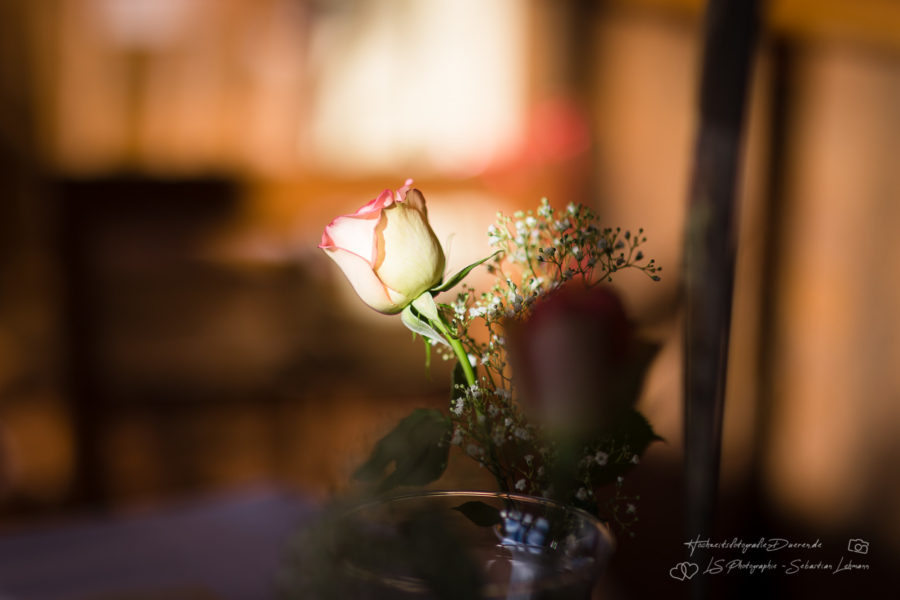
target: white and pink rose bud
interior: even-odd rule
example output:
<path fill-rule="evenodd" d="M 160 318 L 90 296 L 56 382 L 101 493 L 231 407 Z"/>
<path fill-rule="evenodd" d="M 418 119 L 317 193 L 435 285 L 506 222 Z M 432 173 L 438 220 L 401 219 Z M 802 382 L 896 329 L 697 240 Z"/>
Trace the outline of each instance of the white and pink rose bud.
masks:
<path fill-rule="evenodd" d="M 444 253 L 428 221 L 425 199 L 419 191 L 410 187 L 413 182 L 410 178 L 396 193 L 388 189 L 354 213 L 337 217 L 324 229 L 320 247 L 337 263 L 363 302 L 380 313 L 389 314 L 399 313 L 417 298 L 441 282 L 445 264 Z"/>

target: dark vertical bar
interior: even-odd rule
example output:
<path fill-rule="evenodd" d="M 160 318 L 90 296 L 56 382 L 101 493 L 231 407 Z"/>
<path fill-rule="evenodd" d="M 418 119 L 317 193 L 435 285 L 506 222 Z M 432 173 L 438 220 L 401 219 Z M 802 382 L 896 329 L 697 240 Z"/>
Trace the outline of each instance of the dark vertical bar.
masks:
<path fill-rule="evenodd" d="M 776 351 L 777 335 L 777 303 L 780 291 L 778 284 L 782 274 L 781 264 L 784 242 L 783 228 L 787 203 L 788 163 L 791 140 L 789 125 L 791 121 L 794 90 L 792 75 L 794 68 L 794 50 L 790 41 L 777 37 L 767 44 L 766 52 L 769 67 L 767 71 L 769 117 L 766 124 L 768 131 L 766 162 L 766 190 L 763 199 L 764 238 L 758 258 L 762 266 L 759 296 L 759 340 L 757 349 L 758 391 L 754 453 L 748 487 L 752 495 L 748 503 L 748 513 L 744 515 L 746 539 L 769 537 L 770 517 L 764 492 L 763 453 L 769 442 L 771 433 L 771 415 L 774 402 L 774 367 L 779 355 Z M 743 597 L 775 599 L 790 597 L 783 588 L 777 585 L 775 579 L 746 576 L 739 584 Z"/>
<path fill-rule="evenodd" d="M 597 118 L 592 106 L 594 82 L 597 70 L 594 45 L 597 14 L 603 3 L 599 0 L 567 0 L 559 7 L 564 16 L 564 32 L 561 40 L 565 47 L 562 78 L 567 95 L 589 119 L 590 133 L 592 138 L 596 130 L 594 120 Z M 596 207 L 599 196 L 597 181 L 590 169 L 576 170 L 570 174 L 578 183 L 570 200 Z M 596 155 L 596 145 L 592 144 L 590 164 L 597 164 Z"/>
<path fill-rule="evenodd" d="M 763 278 L 760 283 L 760 338 L 758 350 L 759 385 L 759 401 L 757 413 L 757 449 L 762 448 L 768 441 L 774 392 L 773 374 L 777 355 L 775 351 L 776 335 L 776 317 L 778 290 L 777 283 L 781 274 L 781 257 L 784 245 L 782 235 L 787 195 L 787 167 L 790 139 L 788 130 L 792 100 L 794 93 L 791 78 L 794 62 L 794 52 L 789 41 L 777 38 L 770 46 L 770 109 L 767 184 L 764 213 L 766 221 L 764 233 L 765 241 L 761 246 L 761 257 Z M 754 465 L 756 481 L 761 481 L 760 460 L 757 456 Z"/>
<path fill-rule="evenodd" d="M 65 384 L 76 435 L 75 446 L 75 475 L 69 503 L 76 505 L 100 507 L 106 501 L 102 441 L 105 417 L 104 404 L 97 368 L 95 335 L 98 328 L 93 320 L 95 299 L 91 295 L 93 274 L 89 264 L 88 247 L 93 233 L 91 229 L 96 216 L 89 203 L 78 202 L 77 185 L 67 181 L 57 185 L 59 248 L 64 293 L 65 351 Z"/>
<path fill-rule="evenodd" d="M 690 539 L 712 536 L 716 508 L 723 414 L 737 234 L 735 211 L 742 134 L 759 19 L 760 0 L 710 0 L 705 17 L 704 50 L 700 96 L 700 116 L 686 234 L 685 264 L 686 316 L 684 381 L 687 515 L 687 532 Z M 691 578 L 691 597 L 706 598 L 708 577 Z M 696 552 L 690 560 L 705 568 L 707 556 Z"/>
<path fill-rule="evenodd" d="M 594 19 L 600 3 L 595 0 L 568 0 L 564 9 L 566 16 L 566 33 L 563 40 L 566 45 L 566 72 L 564 78 L 570 89 L 577 99 L 585 103 L 589 102 L 594 72 L 593 34 L 595 25 Z"/>

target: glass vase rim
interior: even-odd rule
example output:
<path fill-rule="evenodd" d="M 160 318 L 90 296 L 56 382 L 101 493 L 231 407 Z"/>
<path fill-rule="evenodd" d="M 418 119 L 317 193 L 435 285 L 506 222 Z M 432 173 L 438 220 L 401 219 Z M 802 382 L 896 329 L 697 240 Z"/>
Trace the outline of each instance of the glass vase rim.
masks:
<path fill-rule="evenodd" d="M 424 490 L 380 496 L 357 503 L 342 512 L 342 516 L 348 516 L 365 509 L 397 501 L 418 499 L 432 497 L 476 497 L 506 499 L 541 505 L 573 513 L 592 523 L 609 544 L 615 547 L 615 539 L 607 523 L 596 516 L 580 508 L 555 500 L 539 496 L 487 490 L 467 490 L 446 489 L 442 490 Z"/>

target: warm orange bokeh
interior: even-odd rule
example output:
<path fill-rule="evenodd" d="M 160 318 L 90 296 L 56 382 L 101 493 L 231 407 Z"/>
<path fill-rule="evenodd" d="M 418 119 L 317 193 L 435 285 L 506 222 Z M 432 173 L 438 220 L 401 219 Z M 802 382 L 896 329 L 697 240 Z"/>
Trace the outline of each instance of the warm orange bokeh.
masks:
<path fill-rule="evenodd" d="M 174 209 L 95 216 L 103 234 L 86 241 L 96 366 L 110 398 L 101 433 L 106 494 L 118 502 L 274 478 L 323 494 L 346 486 L 351 466 L 395 418 L 414 405 L 443 406 L 447 365 L 435 365 L 433 382 L 422 373 L 423 352 L 396 320 L 369 311 L 315 245 L 325 224 L 412 176 L 427 198 L 431 222 L 455 270 L 489 253 L 485 231 L 497 213 L 536 207 L 542 195 L 558 206 L 571 200 L 592 202 L 604 225 L 647 230 L 647 253 L 666 267 L 660 285 L 630 273 L 615 281 L 634 319 L 664 345 L 640 404 L 669 444 L 653 446 L 647 461 L 664 470 L 680 468 L 682 429 L 679 275 L 686 197 L 691 169 L 699 59 L 699 0 L 619 0 L 589 14 L 587 56 L 573 57 L 566 3 L 452 0 L 417 3 L 377 0 L 355 11 L 300 0 L 18 1 L 0 8 L 1 31 L 21 52 L 3 54 L 1 121 L 12 169 L 0 175 L 0 269 L 0 497 L 12 518 L 34 507 L 63 507 L 73 484 L 77 435 L 68 383 L 67 267 L 50 234 L 59 224 L 44 184 L 49 181 L 104 182 L 126 174 L 140 182 L 222 179 L 236 196 L 198 217 Z M 900 11 L 890 1 L 775 0 L 767 8 L 768 35 L 784 40 L 792 50 L 782 205 L 769 205 L 775 57 L 768 37 L 760 50 L 747 129 L 722 478 L 726 495 L 757 479 L 765 499 L 810 528 L 877 527 L 900 549 L 900 481 L 898 471 L 900 292 L 895 275 L 900 123 Z M 765 331 L 763 299 L 771 290 L 773 331 Z M 780 251 L 770 272 L 760 257 L 774 245 Z M 478 481 L 479 474 L 458 470 L 455 482 Z M 484 289 L 491 278 L 475 273 L 469 283 Z"/>

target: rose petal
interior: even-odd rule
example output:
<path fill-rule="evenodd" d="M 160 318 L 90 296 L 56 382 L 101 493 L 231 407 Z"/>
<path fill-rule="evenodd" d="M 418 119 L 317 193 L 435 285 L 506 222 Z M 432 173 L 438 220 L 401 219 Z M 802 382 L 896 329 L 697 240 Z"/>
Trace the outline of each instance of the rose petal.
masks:
<path fill-rule="evenodd" d="M 404 185 L 396 191 L 396 200 L 401 203 L 406 197 L 409 189 L 413 182 L 413 179 L 409 178 L 404 182 Z"/>
<path fill-rule="evenodd" d="M 416 201 L 395 204 L 384 211 L 383 219 L 376 230 L 378 249 L 375 270 L 380 280 L 388 287 L 394 290 L 401 290 L 411 301 L 438 283 L 442 277 L 444 266 L 444 258 L 442 249 L 423 212 L 414 208 Z M 413 196 L 412 190 L 407 197 Z"/>
<path fill-rule="evenodd" d="M 323 249 L 338 248 L 354 253 L 367 261 L 372 268 L 375 263 L 377 250 L 374 231 L 381 216 L 381 210 L 394 203 L 390 189 L 386 189 L 377 197 L 359 209 L 356 213 L 337 217 L 325 228 L 319 248 Z"/>
<path fill-rule="evenodd" d="M 366 261 L 371 269 L 376 257 L 375 230 L 381 217 L 381 208 L 367 213 L 337 217 L 326 227 L 319 248 L 326 249 L 338 248 L 353 253 Z"/>
<path fill-rule="evenodd" d="M 424 197 L 418 189 L 410 189 L 406 195 L 404 202 L 406 205 L 419 211 L 427 218 L 427 210 Z"/>
<path fill-rule="evenodd" d="M 406 299 L 401 295 L 386 287 L 371 268 L 366 260 L 355 254 L 340 248 L 325 248 L 326 254 L 336 262 L 343 272 L 360 298 L 373 309 L 384 314 L 395 314 L 400 312 L 405 304 L 395 302 L 395 299 L 401 302 Z"/>
<path fill-rule="evenodd" d="M 394 202 L 390 189 L 385 189 L 374 199 L 362 207 L 354 214 L 357 215 L 364 215 L 389 206 Z"/>

